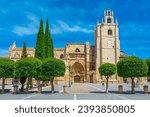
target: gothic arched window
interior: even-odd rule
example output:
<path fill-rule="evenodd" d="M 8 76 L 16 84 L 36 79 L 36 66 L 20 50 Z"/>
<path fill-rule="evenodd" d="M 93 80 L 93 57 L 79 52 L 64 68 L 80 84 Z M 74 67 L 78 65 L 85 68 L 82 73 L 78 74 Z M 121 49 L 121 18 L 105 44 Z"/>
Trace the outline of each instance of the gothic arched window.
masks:
<path fill-rule="evenodd" d="M 75 52 L 80 52 L 79 48 L 76 48 Z"/>
<path fill-rule="evenodd" d="M 108 35 L 112 35 L 112 30 L 110 28 L 108 31 Z"/>
<path fill-rule="evenodd" d="M 61 60 L 64 56 L 62 53 L 60 56 Z"/>
<path fill-rule="evenodd" d="M 112 19 L 111 18 L 107 18 L 107 23 L 111 23 L 112 21 Z"/>
<path fill-rule="evenodd" d="M 15 57 L 19 57 L 20 56 L 18 52 L 17 51 L 14 55 Z"/>

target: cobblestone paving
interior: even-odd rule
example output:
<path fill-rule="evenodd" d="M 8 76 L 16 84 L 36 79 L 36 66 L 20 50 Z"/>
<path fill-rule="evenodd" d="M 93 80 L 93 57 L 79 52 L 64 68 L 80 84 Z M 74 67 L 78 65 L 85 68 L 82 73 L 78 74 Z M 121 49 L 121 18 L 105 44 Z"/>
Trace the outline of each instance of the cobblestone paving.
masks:
<path fill-rule="evenodd" d="M 55 86 L 55 89 L 56 93 L 52 95 L 50 93 L 51 86 L 45 87 L 44 86 L 43 90 L 42 94 L 37 94 L 37 89 L 32 90 L 34 91 L 29 91 L 29 93 L 21 94 L 23 93 L 17 94 L 6 93 L 4 94 L 0 94 L 0 100 L 150 100 L 150 88 L 148 93 L 149 94 L 144 94 L 143 91 L 143 87 L 136 87 L 135 89 L 136 93 L 134 94 L 132 94 L 130 93 L 131 89 L 131 84 L 122 84 L 123 86 L 123 91 L 125 91 L 121 94 L 118 93 L 118 84 L 119 86 L 120 84 L 110 83 L 109 84 L 109 93 L 107 94 L 106 95 L 105 90 L 106 86 L 100 83 L 94 84 L 96 83 L 74 83 L 69 89 L 68 87 L 68 92 L 67 94 L 63 94 L 63 86 L 66 85 L 68 86 L 68 83 L 64 84 Z M 6 89 L 10 89 L 13 87 L 8 85 L 7 84 Z M 146 84 L 150 87 L 150 83 L 148 83 Z"/>
<path fill-rule="evenodd" d="M 90 92 L 94 91 L 94 89 L 85 84 L 81 83 L 74 83 L 68 90 L 70 94 L 81 94 L 90 93 Z"/>

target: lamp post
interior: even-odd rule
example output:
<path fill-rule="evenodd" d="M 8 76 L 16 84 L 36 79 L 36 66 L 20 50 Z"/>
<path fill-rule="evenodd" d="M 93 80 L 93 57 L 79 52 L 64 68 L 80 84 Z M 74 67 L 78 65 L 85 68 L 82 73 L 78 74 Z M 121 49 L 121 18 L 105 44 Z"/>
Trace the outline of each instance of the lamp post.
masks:
<path fill-rule="evenodd" d="M 73 70 L 72 68 L 70 72 L 71 74 L 71 86 L 73 84 L 72 79 Z"/>
<path fill-rule="evenodd" d="M 71 83 L 70 76 L 70 66 L 67 66 L 67 68 L 69 71 L 69 87 L 71 87 Z"/>

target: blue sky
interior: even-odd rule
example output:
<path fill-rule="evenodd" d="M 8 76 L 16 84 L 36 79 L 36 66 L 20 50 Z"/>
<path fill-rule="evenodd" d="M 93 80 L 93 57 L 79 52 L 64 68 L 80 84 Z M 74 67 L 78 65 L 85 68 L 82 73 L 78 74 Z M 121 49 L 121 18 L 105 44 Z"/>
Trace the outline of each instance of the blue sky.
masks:
<path fill-rule="evenodd" d="M 40 19 L 42 18 L 45 24 L 47 18 L 49 19 L 51 32 L 55 47 L 65 47 L 66 43 L 77 42 L 85 43 L 85 41 L 89 41 L 93 46 L 94 42 L 94 30 L 98 17 L 100 20 L 103 18 L 103 14 L 105 9 L 111 9 L 115 12 L 115 16 L 118 20 L 119 24 L 119 31 L 121 46 L 121 50 L 123 50 L 126 54 L 130 55 L 134 55 L 139 57 L 145 59 L 150 57 L 150 11 L 150 5 L 149 0 L 12 0 L 1 0 L 0 3 L 0 56 L 6 56 L 8 51 L 9 46 L 15 41 L 16 41 L 18 47 L 22 47 L 24 41 L 26 41 L 28 47 L 35 47 L 35 43 L 36 41 L 39 23 Z"/>

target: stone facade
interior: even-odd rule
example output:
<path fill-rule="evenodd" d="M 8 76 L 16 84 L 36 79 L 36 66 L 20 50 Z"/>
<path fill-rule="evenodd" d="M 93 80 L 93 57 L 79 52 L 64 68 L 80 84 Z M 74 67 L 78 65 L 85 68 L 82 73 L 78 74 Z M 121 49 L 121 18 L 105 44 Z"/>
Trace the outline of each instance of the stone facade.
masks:
<path fill-rule="evenodd" d="M 105 20 L 100 23 L 98 22 L 96 27 L 95 30 L 95 44 L 93 47 L 88 41 L 84 44 L 78 43 L 67 44 L 65 48 L 55 48 L 54 51 L 54 56 L 59 59 L 61 59 L 65 62 L 66 66 L 66 72 L 64 77 L 60 78 L 56 78 L 57 80 L 62 81 L 68 82 L 70 77 L 71 82 L 88 82 L 90 83 L 102 81 L 103 79 L 98 72 L 98 69 L 100 65 L 107 62 L 116 64 L 119 60 L 119 59 L 124 57 L 125 56 L 123 52 L 120 52 L 120 47 L 118 26 L 118 22 L 114 20 L 114 18 L 113 11 L 107 10 L 104 13 L 104 19 Z M 21 58 L 22 50 L 22 48 L 17 48 L 15 42 L 9 49 L 9 58 L 15 61 Z M 27 52 L 29 57 L 34 57 L 35 52 L 35 48 L 27 48 Z M 120 79 L 116 76 L 115 75 L 113 81 L 120 81 Z"/>

